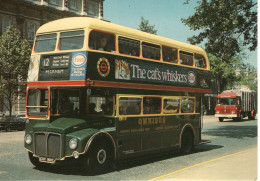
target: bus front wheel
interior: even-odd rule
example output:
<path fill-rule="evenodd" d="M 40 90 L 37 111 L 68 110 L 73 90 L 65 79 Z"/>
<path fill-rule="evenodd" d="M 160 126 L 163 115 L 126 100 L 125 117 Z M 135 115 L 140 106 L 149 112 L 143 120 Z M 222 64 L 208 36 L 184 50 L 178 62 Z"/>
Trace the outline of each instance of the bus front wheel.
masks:
<path fill-rule="evenodd" d="M 95 143 L 85 157 L 83 161 L 83 164 L 86 170 L 89 174 L 96 174 L 108 172 L 112 168 L 113 159 L 113 155 L 112 157 L 113 152 L 111 149 L 111 148 L 107 142 L 103 141 L 100 141 Z"/>
<path fill-rule="evenodd" d="M 194 145 L 193 140 L 194 142 L 193 138 L 193 135 L 191 131 L 190 130 L 186 130 L 183 134 L 182 136 L 181 143 L 181 153 L 185 155 L 186 154 L 190 154 L 188 153 L 192 152 Z"/>

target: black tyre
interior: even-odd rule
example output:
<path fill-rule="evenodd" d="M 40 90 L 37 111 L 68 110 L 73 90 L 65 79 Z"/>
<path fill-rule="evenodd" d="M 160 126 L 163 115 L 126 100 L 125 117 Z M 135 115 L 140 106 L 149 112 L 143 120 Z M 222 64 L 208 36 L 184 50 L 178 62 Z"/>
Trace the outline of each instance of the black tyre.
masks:
<path fill-rule="evenodd" d="M 113 155 L 113 147 L 108 144 L 107 142 L 103 141 L 98 141 L 90 148 L 89 153 L 87 153 L 83 159 L 83 164 L 86 170 L 89 174 L 94 174 L 105 173 L 109 171 L 113 168 L 112 166 L 114 158 Z"/>
<path fill-rule="evenodd" d="M 238 121 L 243 121 L 243 114 L 240 114 L 240 117 L 237 118 Z"/>
<path fill-rule="evenodd" d="M 255 120 L 256 113 L 254 112 L 252 117 L 250 112 L 248 118 L 251 120 Z"/>
<path fill-rule="evenodd" d="M 191 153 L 194 147 L 194 140 L 192 132 L 188 130 L 187 130 L 183 133 L 181 141 L 181 153 L 185 155 L 186 154 L 187 154 Z"/>
<path fill-rule="evenodd" d="M 223 117 L 219 117 L 219 122 L 223 122 L 224 118 Z"/>

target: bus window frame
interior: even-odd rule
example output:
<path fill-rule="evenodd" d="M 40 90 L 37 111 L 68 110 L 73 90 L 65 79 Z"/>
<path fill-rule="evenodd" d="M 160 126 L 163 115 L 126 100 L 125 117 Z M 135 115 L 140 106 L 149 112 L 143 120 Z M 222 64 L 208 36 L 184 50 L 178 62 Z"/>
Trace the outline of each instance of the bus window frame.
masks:
<path fill-rule="evenodd" d="M 147 41 L 144 40 L 139 42 L 141 42 L 140 46 L 141 46 L 140 52 L 141 50 L 141 58 L 150 60 L 155 61 L 162 61 L 162 45 L 161 44 L 151 43 Z M 153 45 L 158 46 L 160 51 L 159 50 L 160 54 L 159 59 L 148 58 L 143 56 L 143 43 Z"/>
<path fill-rule="evenodd" d="M 143 101 L 142 96 L 138 95 L 117 95 L 117 101 L 116 110 L 116 114 L 118 117 L 122 117 L 129 116 L 127 117 L 131 116 L 129 117 L 133 116 L 132 117 L 144 115 L 142 114 L 143 108 L 142 110 L 143 106 Z M 140 113 L 138 114 L 120 114 L 120 103 L 119 105 L 120 98 L 133 98 L 140 99 Z"/>
<path fill-rule="evenodd" d="M 167 115 L 174 115 L 181 114 L 181 101 L 182 97 L 180 96 L 181 97 L 171 96 L 163 96 L 163 101 L 162 99 L 163 106 L 162 104 L 163 111 L 162 109 L 162 114 Z M 171 113 L 163 112 L 167 110 L 164 109 L 164 100 L 166 99 L 177 99 L 179 101 L 179 105 L 178 110 L 176 113 Z"/>
<path fill-rule="evenodd" d="M 29 87 L 27 90 L 26 99 L 26 116 L 27 118 L 40 119 L 49 119 L 50 117 L 50 88 L 48 87 Z M 39 107 L 37 106 L 28 106 L 28 102 L 29 92 L 31 90 L 35 90 L 37 89 L 44 90 L 48 90 L 48 99 L 47 106 L 43 106 L 46 107 L 47 107 L 47 115 L 45 116 L 31 116 L 28 114 L 28 110 L 27 108 L 34 107 Z"/>
<path fill-rule="evenodd" d="M 208 65 L 206 59 L 204 55 L 198 53 L 194 53 L 194 67 L 200 69 L 207 69 L 208 67 Z M 195 63 L 195 58 L 196 54 L 198 56 L 202 56 L 204 60 L 205 66 L 206 67 L 197 67 Z"/>
<path fill-rule="evenodd" d="M 191 97 L 187 96 L 189 97 L 186 96 L 182 97 L 181 95 L 180 99 L 181 97 L 180 102 L 180 114 L 196 114 L 196 97 Z M 193 112 L 182 112 L 182 100 L 185 99 L 193 99 L 194 100 L 193 103 Z"/>
<path fill-rule="evenodd" d="M 125 55 L 123 56 L 128 56 L 140 58 L 141 56 L 141 50 L 142 52 L 141 45 L 141 41 L 139 40 L 127 37 L 126 36 L 118 35 L 117 37 L 117 41 L 118 45 L 117 43 L 118 48 L 117 46 L 118 52 L 118 54 Z M 139 54 L 138 55 L 134 55 L 128 54 L 120 53 L 119 38 L 130 39 L 128 40 L 138 41 L 139 43 Z"/>
<path fill-rule="evenodd" d="M 58 98 L 56 104 L 57 108 L 56 109 L 58 110 L 55 110 L 59 113 L 57 114 L 52 114 L 51 110 L 50 113 L 50 115 L 53 116 L 68 115 L 73 115 L 72 113 L 66 114 L 60 114 L 59 111 L 58 106 L 59 108 L 60 98 L 61 98 L 60 94 L 60 90 L 75 90 L 79 92 L 79 111 L 83 111 L 81 109 L 81 102 L 82 104 L 81 99 L 82 97 L 80 89 L 73 88 L 67 87 L 69 88 L 56 88 L 56 87 L 50 90 L 51 95 L 50 96 L 50 107 L 52 110 L 52 106 L 53 102 L 52 103 L 53 92 L 51 91 L 58 90 L 58 96 L 57 94 Z M 81 115 L 80 113 L 79 115 Z"/>
<path fill-rule="evenodd" d="M 163 107 L 162 109 L 163 101 L 162 103 L 163 97 L 164 96 L 160 96 L 152 95 L 153 96 L 147 95 L 149 96 L 144 95 L 143 97 L 142 95 L 142 108 L 141 106 L 142 111 L 142 115 L 161 115 L 162 113 L 162 111 Z M 151 113 L 153 114 L 149 113 L 144 113 L 144 98 L 160 98 L 160 104 L 161 102 L 160 108 L 160 112 L 158 113 Z"/>
<path fill-rule="evenodd" d="M 86 41 L 88 50 L 100 52 L 109 53 L 115 54 L 119 52 L 118 51 L 117 44 L 118 44 L 117 39 L 117 35 L 116 33 L 112 33 L 110 32 L 97 29 L 89 29 L 87 37 L 88 38 L 87 41 L 88 39 L 87 43 Z M 93 30 L 94 31 L 102 33 L 109 34 L 114 36 L 114 46 L 115 50 L 113 51 L 106 51 L 95 49 L 90 48 L 89 44 L 90 42 L 90 34 Z"/>
<path fill-rule="evenodd" d="M 72 30 L 66 31 L 62 31 L 58 32 L 57 40 L 60 40 L 58 41 L 57 42 L 57 46 L 56 44 L 57 48 L 57 52 L 58 51 L 62 52 L 67 51 L 65 52 L 70 51 L 76 51 L 74 50 L 78 51 L 84 49 L 86 42 L 87 42 L 86 37 L 87 31 L 84 29 L 74 29 Z M 60 49 L 61 33 L 70 32 L 74 32 L 77 31 L 82 31 L 84 32 L 83 39 L 83 43 L 82 48 L 76 49 L 68 49 L 62 50 Z"/>
<path fill-rule="evenodd" d="M 57 32 L 47 32 L 49 33 L 40 34 L 36 34 L 34 41 L 33 48 L 33 52 L 36 53 L 42 54 L 42 53 L 46 54 L 57 51 L 58 49 L 57 50 L 58 41 L 56 40 L 58 40 L 60 35 L 59 34 L 61 33 Z M 48 51 L 42 51 L 40 52 L 36 51 L 37 36 L 48 35 L 50 34 L 56 34 L 56 39 L 55 46 L 54 50 Z"/>
<path fill-rule="evenodd" d="M 107 114 L 91 114 L 89 108 L 90 97 L 106 97 L 104 94 L 103 96 L 99 94 L 94 94 L 92 95 L 87 96 L 86 105 L 86 111 L 87 115 L 94 116 L 100 116 L 98 117 L 102 116 L 109 117 L 114 117 L 116 113 L 115 106 L 116 108 L 115 101 L 115 97 L 114 95 L 110 96 L 113 98 L 113 111 L 111 115 Z"/>
<path fill-rule="evenodd" d="M 179 50 L 179 54 L 178 52 L 179 56 L 179 65 L 190 67 L 197 68 L 199 67 L 195 67 L 194 62 L 195 64 L 194 58 L 194 54 L 196 53 L 192 52 L 191 52 L 183 50 Z M 192 56 L 192 65 L 190 65 L 184 64 L 180 62 L 181 60 L 181 52 L 185 52 L 182 54 L 185 54 L 189 56 Z M 193 55 L 188 55 L 191 54 Z"/>
<path fill-rule="evenodd" d="M 162 53 L 161 51 L 162 59 L 162 61 L 165 63 L 169 63 L 177 65 L 178 64 L 180 64 L 179 53 L 179 49 L 178 48 L 174 48 L 170 46 L 162 45 L 161 44 L 161 49 Z M 176 50 L 177 58 L 177 62 L 176 63 L 167 61 L 164 60 L 163 55 L 164 55 L 163 52 L 163 47 L 174 49 Z"/>

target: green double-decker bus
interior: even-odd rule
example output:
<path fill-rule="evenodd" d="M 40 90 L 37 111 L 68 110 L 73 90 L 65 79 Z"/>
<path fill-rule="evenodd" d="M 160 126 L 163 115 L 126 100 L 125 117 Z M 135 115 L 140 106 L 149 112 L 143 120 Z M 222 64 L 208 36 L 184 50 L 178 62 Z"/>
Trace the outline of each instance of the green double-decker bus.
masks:
<path fill-rule="evenodd" d="M 210 93 L 210 65 L 205 51 L 199 47 L 113 24 L 105 21 L 84 17 L 77 17 L 57 20 L 46 24 L 40 27 L 35 38 L 28 75 L 27 85 L 26 114 L 29 119 L 26 125 L 24 149 L 28 150 L 30 162 L 37 167 L 64 161 L 68 158 L 80 159 L 82 164 L 88 171 L 101 172 L 111 167 L 116 161 L 166 151 L 179 149 L 185 154 L 189 153 L 195 145 L 203 143 L 201 138 L 202 118 L 202 97 L 204 93 Z"/>

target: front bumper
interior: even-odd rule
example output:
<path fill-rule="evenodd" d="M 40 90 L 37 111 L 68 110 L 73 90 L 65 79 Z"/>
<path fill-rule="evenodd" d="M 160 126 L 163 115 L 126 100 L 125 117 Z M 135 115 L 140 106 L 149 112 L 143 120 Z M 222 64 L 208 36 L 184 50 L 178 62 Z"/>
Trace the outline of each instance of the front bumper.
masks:
<path fill-rule="evenodd" d="M 237 117 L 237 114 L 215 114 L 215 117 L 220 118 L 218 117 L 229 118 Z"/>

